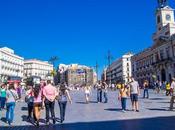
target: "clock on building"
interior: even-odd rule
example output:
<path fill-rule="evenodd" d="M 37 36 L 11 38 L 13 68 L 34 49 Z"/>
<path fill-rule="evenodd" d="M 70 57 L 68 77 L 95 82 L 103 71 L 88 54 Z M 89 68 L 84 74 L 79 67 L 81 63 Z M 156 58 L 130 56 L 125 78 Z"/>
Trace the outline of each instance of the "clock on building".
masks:
<path fill-rule="evenodd" d="M 168 13 L 166 16 L 166 20 L 169 21 L 171 20 L 171 17 Z"/>

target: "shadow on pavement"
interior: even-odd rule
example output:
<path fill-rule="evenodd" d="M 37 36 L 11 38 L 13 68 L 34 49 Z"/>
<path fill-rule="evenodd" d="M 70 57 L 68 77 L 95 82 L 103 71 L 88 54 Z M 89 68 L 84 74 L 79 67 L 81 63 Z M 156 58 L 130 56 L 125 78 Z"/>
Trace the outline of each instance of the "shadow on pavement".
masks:
<path fill-rule="evenodd" d="M 123 109 L 117 108 L 107 108 L 109 109 L 105 109 L 103 110 L 110 111 L 121 111 Z"/>
<path fill-rule="evenodd" d="M 170 111 L 170 110 L 162 108 L 148 108 L 148 110 L 155 111 Z"/>
<path fill-rule="evenodd" d="M 1 119 L 2 122 L 6 123 L 6 119 L 7 118 L 3 117 Z"/>
<path fill-rule="evenodd" d="M 156 102 L 159 103 L 165 103 L 170 104 L 170 101 L 166 101 L 168 102 Z"/>
<path fill-rule="evenodd" d="M 88 104 L 86 102 L 78 101 L 74 103 L 78 104 Z M 91 104 L 95 103 L 94 104 L 99 102 L 93 101 L 88 102 Z"/>
<path fill-rule="evenodd" d="M 23 111 L 27 111 L 28 109 L 28 107 L 22 107 L 21 110 Z"/>
<path fill-rule="evenodd" d="M 175 117 L 173 116 L 171 117 L 162 117 L 150 118 L 140 119 L 122 120 L 110 121 L 92 122 L 81 122 L 65 124 L 60 124 L 49 126 L 41 126 L 37 128 L 38 127 L 30 126 L 20 126 L 4 127 L 0 127 L 0 130 L 163 130 L 167 129 L 169 130 L 173 130 L 175 129 L 175 125 L 174 120 L 175 122 Z"/>
<path fill-rule="evenodd" d="M 150 100 L 165 100 L 165 98 L 150 98 Z"/>

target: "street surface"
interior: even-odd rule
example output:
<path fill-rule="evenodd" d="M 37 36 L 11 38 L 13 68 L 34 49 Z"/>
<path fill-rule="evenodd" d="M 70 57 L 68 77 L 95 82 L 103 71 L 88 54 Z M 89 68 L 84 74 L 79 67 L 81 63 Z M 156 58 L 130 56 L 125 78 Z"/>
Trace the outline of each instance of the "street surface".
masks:
<path fill-rule="evenodd" d="M 129 98 L 127 104 L 128 111 L 125 113 L 121 112 L 120 102 L 117 100 L 118 92 L 108 92 L 109 102 L 106 104 L 100 103 L 96 103 L 96 93 L 94 90 L 93 92 L 90 104 L 85 104 L 84 93 L 81 91 L 71 92 L 72 97 L 73 101 L 73 104 L 68 104 L 66 114 L 66 119 L 63 125 L 59 123 L 59 110 L 58 103 L 56 103 L 55 108 L 56 116 L 58 121 L 56 125 L 45 126 L 45 110 L 42 111 L 42 116 L 40 122 L 41 127 L 37 128 L 27 121 L 27 107 L 26 103 L 22 102 L 17 102 L 15 110 L 15 119 L 12 127 L 9 127 L 5 122 L 5 112 L 4 110 L 0 112 L 0 130 L 49 130 L 80 130 L 129 130 L 167 130 L 165 129 L 171 130 L 175 130 L 175 112 L 169 111 L 169 103 L 170 97 L 167 97 L 162 94 L 156 94 L 151 89 L 150 94 L 150 99 L 142 99 L 142 94 L 140 97 L 140 112 L 138 113 L 131 111 L 131 103 Z"/>

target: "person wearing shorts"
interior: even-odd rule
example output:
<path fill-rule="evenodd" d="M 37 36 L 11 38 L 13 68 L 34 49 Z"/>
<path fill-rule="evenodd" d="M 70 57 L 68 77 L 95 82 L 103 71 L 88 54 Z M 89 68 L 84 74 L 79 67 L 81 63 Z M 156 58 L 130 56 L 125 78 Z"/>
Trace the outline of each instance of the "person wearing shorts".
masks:
<path fill-rule="evenodd" d="M 131 79 L 131 83 L 129 84 L 130 88 L 130 93 L 132 105 L 132 110 L 138 112 L 139 112 L 138 95 L 139 97 L 140 91 L 140 90 L 138 82 L 136 81 L 135 80 L 132 76 Z"/>

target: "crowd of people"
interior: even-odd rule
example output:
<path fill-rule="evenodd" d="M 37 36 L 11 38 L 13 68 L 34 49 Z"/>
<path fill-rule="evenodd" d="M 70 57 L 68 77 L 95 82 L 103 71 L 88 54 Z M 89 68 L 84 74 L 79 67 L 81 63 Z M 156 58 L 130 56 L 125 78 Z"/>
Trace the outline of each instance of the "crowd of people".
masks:
<path fill-rule="evenodd" d="M 28 121 L 32 122 L 33 121 L 36 126 L 39 126 L 39 122 L 41 114 L 42 109 L 45 109 L 46 113 L 46 124 L 49 125 L 50 123 L 50 119 L 52 119 L 54 125 L 56 123 L 55 110 L 55 102 L 57 101 L 59 105 L 60 109 L 60 121 L 62 124 L 65 119 L 65 117 L 66 105 L 68 101 L 72 104 L 72 100 L 71 98 L 68 90 L 65 84 L 61 84 L 58 88 L 54 87 L 49 79 L 46 84 L 46 82 L 35 84 L 27 86 L 26 91 L 25 102 L 27 103 L 28 111 Z M 18 85 L 13 83 L 9 84 L 3 83 L 2 85 L 1 83 L 0 94 L 0 106 L 1 110 L 6 110 L 6 121 L 10 126 L 13 122 L 14 118 L 14 113 L 16 102 L 20 100 L 22 96 L 21 90 L 20 90 Z M 32 116 L 32 112 L 33 114 L 33 119 Z"/>
<path fill-rule="evenodd" d="M 55 103 L 57 102 L 59 106 L 60 110 L 60 123 L 64 123 L 65 118 L 66 109 L 68 101 L 71 105 L 72 103 L 72 99 L 69 92 L 70 90 L 65 83 L 63 83 L 58 86 L 57 87 L 52 84 L 51 80 L 49 80 L 44 82 L 27 85 L 25 89 L 25 91 L 21 89 L 20 85 L 18 84 L 11 83 L 7 84 L 8 83 L 4 83 L 0 85 L 0 109 L 2 110 L 6 110 L 6 121 L 10 126 L 13 122 L 14 118 L 14 112 L 16 104 L 16 102 L 21 101 L 22 95 L 24 91 L 25 92 L 25 96 L 24 100 L 27 104 L 28 112 L 27 118 L 29 122 L 33 122 L 36 126 L 40 126 L 39 121 L 40 120 L 42 111 L 45 110 L 46 115 L 45 120 L 45 121 L 47 125 L 51 124 L 49 120 L 52 120 L 52 124 L 56 124 L 57 120 L 56 121 L 55 108 Z M 123 112 L 127 112 L 127 99 L 130 98 L 131 100 L 132 107 L 132 111 L 139 112 L 139 97 L 141 93 L 139 84 L 132 76 L 131 78 L 131 82 L 128 82 L 130 83 L 124 85 L 124 84 L 120 86 L 118 94 L 118 99 L 121 103 L 121 107 Z M 97 103 L 108 103 L 108 93 L 110 86 L 105 82 L 99 81 L 98 83 L 93 86 L 86 84 L 85 83 L 82 87 L 85 97 L 85 101 L 87 104 L 90 103 L 90 99 L 92 94 L 92 89 L 96 89 L 97 93 Z M 158 93 L 159 93 L 164 83 L 164 88 L 166 96 L 171 96 L 170 110 L 173 110 L 173 106 L 175 98 L 175 93 L 174 95 L 175 87 L 175 78 L 173 78 L 171 83 L 167 83 L 163 82 L 162 84 L 158 81 L 153 84 L 155 85 L 154 90 Z M 142 87 L 144 91 L 143 92 L 143 98 L 149 98 L 149 94 L 150 84 L 146 79 L 143 83 Z"/>

